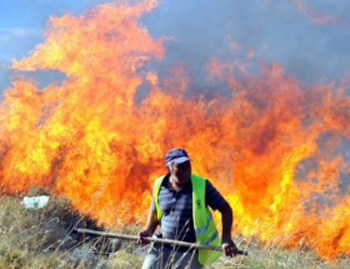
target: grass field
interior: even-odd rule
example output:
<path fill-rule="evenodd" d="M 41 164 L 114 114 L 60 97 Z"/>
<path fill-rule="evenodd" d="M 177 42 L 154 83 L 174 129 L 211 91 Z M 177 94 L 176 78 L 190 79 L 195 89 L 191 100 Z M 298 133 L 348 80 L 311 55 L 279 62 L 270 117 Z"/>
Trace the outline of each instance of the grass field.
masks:
<path fill-rule="evenodd" d="M 33 269 L 44 268 L 102 268 L 129 269 L 140 268 L 148 246 L 137 246 L 132 242 L 117 242 L 119 251 L 111 251 L 112 243 L 103 238 L 86 241 L 78 239 L 70 233 L 75 224 L 81 222 L 71 210 L 69 202 L 62 198 L 52 196 L 48 206 L 40 210 L 33 210 L 24 209 L 20 203 L 23 197 L 2 195 L 0 201 L 0 269 L 29 268 Z M 220 258 L 211 268 L 219 269 L 234 268 L 329 268 L 350 268 L 350 257 L 344 257 L 333 263 L 329 263 L 321 259 L 310 250 L 301 248 L 297 249 L 283 249 L 277 244 L 272 242 L 263 244 L 255 240 L 249 240 L 239 236 L 235 240 L 239 247 L 249 252 L 249 256 L 230 258 Z M 136 225 L 127 225 L 118 232 L 135 234 L 141 228 Z"/>

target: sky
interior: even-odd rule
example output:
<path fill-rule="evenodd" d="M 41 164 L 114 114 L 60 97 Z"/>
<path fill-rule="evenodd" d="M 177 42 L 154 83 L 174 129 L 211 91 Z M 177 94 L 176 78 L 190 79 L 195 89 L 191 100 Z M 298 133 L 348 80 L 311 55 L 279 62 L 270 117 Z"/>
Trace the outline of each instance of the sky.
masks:
<path fill-rule="evenodd" d="M 337 81 L 350 75 L 350 1 L 346 0 L 252 0 L 248 1 L 238 0 L 220 0 L 216 1 L 206 0 L 160 0 L 157 8 L 143 16 L 141 23 L 146 26 L 153 37 L 158 38 L 166 36 L 170 39 L 166 43 L 166 57 L 155 68 L 161 72 L 173 64 L 181 62 L 185 63 L 197 86 L 205 90 L 206 86 L 201 84 L 205 63 L 210 57 L 221 56 L 234 60 L 249 56 L 267 63 L 280 62 L 284 68 L 285 72 L 306 83 Z M 99 4 L 114 1 L 102 0 L 1 0 L 0 5 L 1 14 L 0 19 L 0 91 L 9 87 L 15 73 L 10 68 L 11 60 L 25 58 L 39 43 L 44 41 L 44 33 L 49 16 L 60 16 L 66 13 L 78 14 Z M 56 80 L 60 81 L 65 78 L 64 74 L 53 71 L 48 72 L 36 72 L 29 74 L 37 79 L 42 87 Z"/>

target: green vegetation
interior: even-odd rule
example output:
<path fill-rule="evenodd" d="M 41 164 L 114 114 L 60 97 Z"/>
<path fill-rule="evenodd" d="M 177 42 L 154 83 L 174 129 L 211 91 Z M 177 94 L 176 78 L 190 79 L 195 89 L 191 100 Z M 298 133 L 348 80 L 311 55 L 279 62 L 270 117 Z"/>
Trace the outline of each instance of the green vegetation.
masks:
<path fill-rule="evenodd" d="M 60 268 L 64 269 L 75 268 L 98 268 L 129 269 L 140 268 L 144 257 L 147 251 L 147 247 L 136 246 L 133 242 L 127 242 L 111 241 L 104 238 L 78 238 L 77 234 L 72 234 L 72 229 L 77 225 L 86 225 L 86 220 L 71 209 L 69 202 L 63 198 L 52 196 L 48 205 L 43 209 L 24 209 L 21 203 L 23 197 L 2 195 L 0 199 L 0 268 L 13 269 L 21 268 L 42 269 Z M 278 269 L 283 268 L 329 268 L 333 269 L 344 268 L 350 268 L 350 257 L 345 257 L 334 263 L 328 263 L 322 260 L 310 250 L 300 248 L 291 250 L 283 249 L 277 245 L 272 244 L 260 244 L 255 240 L 247 240 L 240 236 L 236 241 L 241 248 L 249 251 L 249 257 L 237 257 L 233 259 L 222 258 L 210 268 L 216 269 L 245 268 L 259 269 L 268 268 Z M 127 225 L 118 232 L 134 234 L 141 228 L 136 225 Z M 43 194 L 46 190 L 34 189 L 28 193 L 32 195 Z"/>

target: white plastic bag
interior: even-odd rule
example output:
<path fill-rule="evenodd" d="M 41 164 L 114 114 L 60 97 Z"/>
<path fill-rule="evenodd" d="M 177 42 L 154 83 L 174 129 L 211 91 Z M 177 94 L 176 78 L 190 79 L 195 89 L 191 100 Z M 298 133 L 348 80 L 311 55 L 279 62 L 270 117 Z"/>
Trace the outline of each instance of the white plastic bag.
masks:
<path fill-rule="evenodd" d="M 48 204 L 50 197 L 51 196 L 43 195 L 42 196 L 26 197 L 25 196 L 21 203 L 26 209 L 39 209 L 43 208 Z"/>

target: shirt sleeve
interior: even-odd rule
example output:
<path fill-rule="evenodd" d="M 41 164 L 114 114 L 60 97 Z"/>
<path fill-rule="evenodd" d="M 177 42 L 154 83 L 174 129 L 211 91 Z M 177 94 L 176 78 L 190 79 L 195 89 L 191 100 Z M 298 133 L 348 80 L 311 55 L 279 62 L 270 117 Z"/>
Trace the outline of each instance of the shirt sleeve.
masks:
<path fill-rule="evenodd" d="M 206 205 L 211 207 L 214 210 L 216 210 L 226 203 L 226 201 L 224 198 L 217 190 L 212 184 L 209 180 L 206 180 Z"/>

